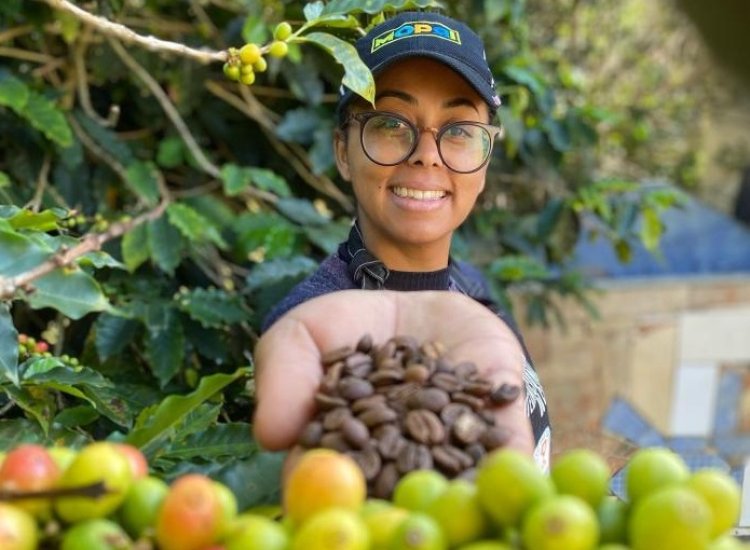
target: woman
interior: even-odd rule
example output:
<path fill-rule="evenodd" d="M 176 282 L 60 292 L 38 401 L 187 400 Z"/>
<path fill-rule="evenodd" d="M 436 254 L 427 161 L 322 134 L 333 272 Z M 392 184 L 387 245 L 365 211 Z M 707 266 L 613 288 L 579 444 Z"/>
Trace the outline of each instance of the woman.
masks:
<path fill-rule="evenodd" d="M 452 234 L 466 220 L 483 188 L 493 142 L 501 129 L 490 124 L 500 103 L 480 38 L 464 24 L 436 13 L 404 12 L 380 24 L 356 42 L 358 52 L 375 77 L 376 91 L 374 107 L 343 87 L 338 110 L 339 126 L 334 143 L 337 166 L 343 179 L 351 184 L 357 203 L 357 215 L 346 243 L 272 310 L 263 324 L 263 330 L 273 328 L 261 340 L 256 358 L 260 372 L 256 436 L 278 449 L 291 442 L 288 438 L 276 441 L 265 406 L 275 407 L 264 391 L 275 396 L 288 372 L 266 367 L 278 362 L 273 343 L 286 339 L 286 349 L 310 343 L 309 353 L 335 337 L 330 321 L 316 316 L 335 311 L 339 331 L 354 341 L 369 327 L 377 330 L 378 319 L 348 307 L 349 314 L 339 313 L 353 303 L 364 304 L 383 299 L 389 312 L 404 313 L 413 307 L 439 311 L 439 306 L 416 293 L 367 295 L 339 292 L 354 289 L 390 291 L 451 291 L 474 299 L 456 301 L 453 316 L 458 319 L 476 319 L 478 303 L 495 313 L 479 322 L 493 324 L 486 343 L 491 350 L 493 337 L 515 360 L 502 367 L 527 389 L 523 408 L 533 427 L 533 453 L 542 467 L 548 467 L 550 434 L 544 396 L 514 323 L 490 298 L 486 282 L 476 268 L 450 258 Z M 393 321 L 388 328 L 415 335 L 428 317 L 422 312 L 405 325 Z M 320 373 L 315 372 L 310 385 L 300 392 L 300 417 L 310 410 L 312 394 Z M 330 292 L 334 294 L 299 311 L 293 308 Z M 451 337 L 447 326 L 437 326 L 431 335 Z M 305 334 L 289 341 L 294 325 Z M 492 361 L 481 357 L 477 359 L 492 373 Z M 281 395 L 275 398 L 291 404 L 292 398 Z M 276 327 L 283 321 L 288 325 L 286 329 Z M 530 450 L 528 442 L 517 445 Z"/>

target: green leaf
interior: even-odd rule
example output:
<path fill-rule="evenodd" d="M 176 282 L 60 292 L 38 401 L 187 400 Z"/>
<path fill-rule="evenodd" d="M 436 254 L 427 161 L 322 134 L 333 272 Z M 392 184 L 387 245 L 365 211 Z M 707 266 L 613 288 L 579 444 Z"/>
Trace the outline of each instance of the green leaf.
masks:
<path fill-rule="evenodd" d="M 51 251 L 41 246 L 36 242 L 26 236 L 22 235 L 11 230 L 5 230 L 0 226 L 0 276 L 11 277 L 27 271 L 35 267 L 45 261 L 51 255 Z"/>
<path fill-rule="evenodd" d="M 277 202 L 276 207 L 282 214 L 300 225 L 323 225 L 329 223 L 329 219 L 319 213 L 314 206 L 309 200 L 297 198 L 284 198 Z"/>
<path fill-rule="evenodd" d="M 21 115 L 29 99 L 30 91 L 24 82 L 14 76 L 6 70 L 0 70 L 0 105 L 6 105 Z"/>
<path fill-rule="evenodd" d="M 57 106 L 42 95 L 31 90 L 28 99 L 23 109 L 23 114 L 31 124 L 35 128 L 40 131 L 49 139 L 63 147 L 67 147 L 73 145 L 73 136 L 72 131 L 62 111 Z"/>
<path fill-rule="evenodd" d="M 55 416 L 54 421 L 57 424 L 64 427 L 73 427 L 84 426 L 93 422 L 101 416 L 91 405 L 79 405 L 81 406 L 69 407 L 63 410 Z"/>
<path fill-rule="evenodd" d="M 543 265 L 536 260 L 530 257 L 515 255 L 508 255 L 494 261 L 489 265 L 489 270 L 492 275 L 506 282 L 514 282 L 528 280 L 542 280 L 549 277 L 549 272 Z"/>
<path fill-rule="evenodd" d="M 642 212 L 642 223 L 640 233 L 641 240 L 646 249 L 653 252 L 659 248 L 659 243 L 664 230 L 664 227 L 657 211 L 652 208 L 644 208 Z"/>
<path fill-rule="evenodd" d="M 241 35 L 244 42 L 249 43 L 263 44 L 268 41 L 269 35 L 266 23 L 261 15 L 250 14 L 245 20 L 242 28 Z"/>
<path fill-rule="evenodd" d="M 182 235 L 178 229 L 168 222 L 167 215 L 162 215 L 158 219 L 151 221 L 148 225 L 148 245 L 153 262 L 163 271 L 171 275 L 173 274 L 174 270 L 180 263 L 182 259 L 184 248 L 184 243 Z"/>
<path fill-rule="evenodd" d="M 18 333 L 13 323 L 8 304 L 0 301 L 0 372 L 4 378 L 10 381 L 17 386 L 19 385 L 18 360 Z"/>
<path fill-rule="evenodd" d="M 322 122 L 317 110 L 303 107 L 287 111 L 282 119 L 277 126 L 275 132 L 278 137 L 286 141 L 292 141 L 306 145 L 312 142 L 313 136 L 315 131 Z"/>
<path fill-rule="evenodd" d="M 312 21 L 320 17 L 323 11 L 325 4 L 320 0 L 316 0 L 316 1 L 305 4 L 303 10 L 304 16 L 307 21 Z"/>
<path fill-rule="evenodd" d="M 221 177 L 225 194 L 231 197 L 239 194 L 243 191 L 250 185 L 251 181 L 249 173 L 246 169 L 231 163 L 228 163 L 221 167 Z"/>
<path fill-rule="evenodd" d="M 285 179 L 271 170 L 249 166 L 248 171 L 251 179 L 257 188 L 274 193 L 281 197 L 288 197 L 292 195 L 291 191 Z"/>
<path fill-rule="evenodd" d="M 185 340 L 184 333 L 177 310 L 172 307 L 167 307 L 163 305 L 155 305 L 148 308 L 148 313 L 145 321 L 147 330 L 146 347 L 146 353 L 149 359 L 152 371 L 158 380 L 162 388 L 179 372 L 185 357 Z"/>
<path fill-rule="evenodd" d="M 245 458 L 257 451 L 257 446 L 250 437 L 251 431 L 251 424 L 237 423 L 212 425 L 208 429 L 192 434 L 183 441 L 173 444 L 165 453 L 166 458 L 181 460 L 199 458 L 210 460 L 226 457 Z"/>
<path fill-rule="evenodd" d="M 28 303 L 35 309 L 50 307 L 73 319 L 78 319 L 91 312 L 108 310 L 110 306 L 97 281 L 86 273 L 78 269 L 71 271 L 64 269 L 58 269 L 37 280 L 34 285 L 36 290 L 28 296 Z"/>
<path fill-rule="evenodd" d="M 60 211 L 50 209 L 37 213 L 22 208 L 17 214 L 8 219 L 11 226 L 17 230 L 22 229 L 46 232 L 58 229 L 57 221 L 62 218 Z"/>
<path fill-rule="evenodd" d="M 73 367 L 64 364 L 51 369 L 47 369 L 32 375 L 25 373 L 23 381 L 24 384 L 30 384 L 43 385 L 49 383 L 57 383 L 62 385 L 77 386 L 86 386 L 98 388 L 107 388 L 113 386 L 113 382 L 97 371 L 88 367 Z"/>
<path fill-rule="evenodd" d="M 132 164 L 135 160 L 132 152 L 126 143 L 120 139 L 116 133 L 100 124 L 80 111 L 74 113 L 75 120 L 80 124 L 87 135 L 100 147 L 123 165 L 128 166 Z"/>
<path fill-rule="evenodd" d="M 246 279 L 246 282 L 248 290 L 257 290 L 282 280 L 288 277 L 297 279 L 312 273 L 319 264 L 310 258 L 303 256 L 294 256 L 290 258 L 282 258 L 266 261 L 256 265 Z"/>
<path fill-rule="evenodd" d="M 226 248 L 226 244 L 216 227 L 205 217 L 189 206 L 183 203 L 172 203 L 167 208 L 167 213 L 170 221 L 189 241 L 201 243 L 211 242 L 220 248 Z"/>
<path fill-rule="evenodd" d="M 0 171 L 0 189 L 11 186 L 11 180 L 7 173 Z"/>
<path fill-rule="evenodd" d="M 82 256 L 77 261 L 78 265 L 83 266 L 91 266 L 97 269 L 105 268 L 122 269 L 126 269 L 125 265 L 118 261 L 106 252 L 99 250 L 89 252 Z"/>
<path fill-rule="evenodd" d="M 355 47 L 351 44 L 331 34 L 319 32 L 314 32 L 302 36 L 300 40 L 311 42 L 321 47 L 334 57 L 337 62 L 343 65 L 345 73 L 341 83 L 363 98 L 369 103 L 374 105 L 375 93 L 375 82 L 369 69 L 360 58 Z"/>
<path fill-rule="evenodd" d="M 36 392 L 32 395 L 27 388 L 6 385 L 1 387 L 12 401 L 29 415 L 34 418 L 46 437 L 49 431 L 52 417 L 55 410 L 55 404 L 53 395 L 49 392 Z"/>
<path fill-rule="evenodd" d="M 175 428 L 173 442 L 179 442 L 183 441 L 194 434 L 203 432 L 209 429 L 219 421 L 219 415 L 221 414 L 224 401 L 221 397 L 202 404 L 186 416 Z"/>
<path fill-rule="evenodd" d="M 121 251 L 125 265 L 129 271 L 133 272 L 150 257 L 150 251 L 148 245 L 148 231 L 145 224 L 141 224 L 132 228 L 123 236 L 121 244 Z"/>
<path fill-rule="evenodd" d="M 96 387 L 85 385 L 81 388 L 89 401 L 93 404 L 97 411 L 108 418 L 114 423 L 129 429 L 132 425 L 134 414 L 128 402 L 115 387 Z"/>
<path fill-rule="evenodd" d="M 434 7 L 444 7 L 442 3 L 435 0 L 368 0 L 364 2 L 361 0 L 332 0 L 325 5 L 320 15 L 336 14 L 343 13 L 355 13 L 364 12 L 370 14 L 375 14 L 385 11 L 399 11 L 407 9 Z"/>
<path fill-rule="evenodd" d="M 56 368 L 63 367 L 66 366 L 61 359 L 57 357 L 32 356 L 21 365 L 21 369 L 23 378 L 38 376 Z"/>
<path fill-rule="evenodd" d="M 184 145 L 182 141 L 179 137 L 173 136 L 172 137 L 168 137 L 159 142 L 159 144 L 156 159 L 157 164 L 164 168 L 175 168 L 181 164 L 184 160 Z"/>
<path fill-rule="evenodd" d="M 158 203 L 160 195 L 158 186 L 159 172 L 155 164 L 151 162 L 135 161 L 126 167 L 126 173 L 125 180 L 130 189 L 147 205 L 153 207 Z"/>
<path fill-rule="evenodd" d="M 137 332 L 139 325 L 136 321 L 127 318 L 106 313 L 97 316 L 94 326 L 95 338 L 95 346 L 98 354 L 101 360 L 105 361 L 110 357 L 120 353 L 133 339 Z"/>
<path fill-rule="evenodd" d="M 148 426 L 134 429 L 126 437 L 125 441 L 142 449 L 149 457 L 153 457 L 164 443 L 169 439 L 176 425 L 188 414 L 233 382 L 248 374 L 248 369 L 240 369 L 231 374 L 216 374 L 208 376 L 202 378 L 196 390 L 188 395 L 170 395 L 151 411 L 151 421 Z"/>
<path fill-rule="evenodd" d="M 346 239 L 351 226 L 347 219 L 341 223 L 329 223 L 324 225 L 306 226 L 303 229 L 309 240 L 325 252 L 331 254 L 338 249 L 338 245 Z"/>
<path fill-rule="evenodd" d="M 179 305 L 189 316 L 203 325 L 216 327 L 246 321 L 250 316 L 239 294 L 232 294 L 216 288 L 196 288 L 186 293 L 181 293 L 179 299 Z"/>
<path fill-rule="evenodd" d="M 33 443 L 45 446 L 59 445 L 79 448 L 91 441 L 81 433 L 53 424 L 48 434 L 44 433 L 36 423 L 24 418 L 0 420 L 0 451 L 6 452 L 24 443 Z"/>

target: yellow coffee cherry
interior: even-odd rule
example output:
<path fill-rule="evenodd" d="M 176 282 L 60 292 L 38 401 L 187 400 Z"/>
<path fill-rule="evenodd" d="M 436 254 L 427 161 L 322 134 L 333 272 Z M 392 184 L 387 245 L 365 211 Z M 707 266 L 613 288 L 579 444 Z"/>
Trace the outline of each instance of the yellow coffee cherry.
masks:
<path fill-rule="evenodd" d="M 248 85 L 252 85 L 255 81 L 255 73 L 253 72 L 248 72 L 250 73 L 245 73 L 240 75 L 240 82 L 243 84 Z"/>
<path fill-rule="evenodd" d="M 275 40 L 270 45 L 268 54 L 273 57 L 282 58 L 286 56 L 288 52 L 288 46 L 286 42 Z"/>
<path fill-rule="evenodd" d="M 267 69 L 267 62 L 265 58 L 264 57 L 260 57 L 257 62 L 253 63 L 253 68 L 256 73 L 261 73 L 266 71 Z"/>
<path fill-rule="evenodd" d="M 292 33 L 292 29 L 291 24 L 285 21 L 281 21 L 274 29 L 273 36 L 275 40 L 284 41 L 289 38 Z"/>
<path fill-rule="evenodd" d="M 257 44 L 253 43 L 246 43 L 240 50 L 239 54 L 242 64 L 247 65 L 251 65 L 256 62 L 261 56 L 261 52 L 260 48 Z"/>
<path fill-rule="evenodd" d="M 254 73 L 254 69 L 252 65 L 241 65 L 240 70 L 240 74 L 241 76 L 246 75 L 252 73 Z"/>
<path fill-rule="evenodd" d="M 239 80 L 240 76 L 240 69 L 236 64 L 225 63 L 223 67 L 223 71 L 226 77 L 231 80 L 235 81 Z"/>

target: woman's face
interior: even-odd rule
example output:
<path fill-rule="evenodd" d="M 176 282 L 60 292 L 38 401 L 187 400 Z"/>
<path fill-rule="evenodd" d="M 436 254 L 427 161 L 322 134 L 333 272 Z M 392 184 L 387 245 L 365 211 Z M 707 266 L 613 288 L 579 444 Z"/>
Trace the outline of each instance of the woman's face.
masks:
<path fill-rule="evenodd" d="M 446 266 L 452 234 L 468 216 L 484 186 L 487 165 L 474 173 L 462 174 L 451 171 L 442 161 L 433 132 L 423 131 L 411 156 L 396 166 L 380 166 L 367 158 L 360 143 L 360 122 L 352 121 L 346 126 L 347 137 L 337 136 L 335 146 L 337 164 L 342 177 L 351 183 L 358 205 L 358 215 L 367 247 L 392 269 L 409 270 L 439 269 Z M 419 128 L 439 128 L 454 121 L 473 121 L 487 123 L 489 116 L 488 107 L 474 89 L 459 75 L 442 63 L 426 58 L 413 58 L 394 63 L 376 78 L 376 109 L 400 114 Z M 369 110 L 369 106 L 357 104 L 351 111 Z"/>

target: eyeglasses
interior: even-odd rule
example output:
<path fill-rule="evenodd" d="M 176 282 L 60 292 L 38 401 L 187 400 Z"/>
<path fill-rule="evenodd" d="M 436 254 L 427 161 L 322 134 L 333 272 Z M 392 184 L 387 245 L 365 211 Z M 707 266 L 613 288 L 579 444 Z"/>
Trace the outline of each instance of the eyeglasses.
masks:
<path fill-rule="evenodd" d="M 365 111 L 352 114 L 350 118 L 360 123 L 360 141 L 364 152 L 371 161 L 382 166 L 394 166 L 408 159 L 415 151 L 422 133 L 427 130 L 434 135 L 440 157 L 445 165 L 451 170 L 458 173 L 472 173 L 482 168 L 489 160 L 495 136 L 502 135 L 502 128 L 474 121 L 460 121 L 447 124 L 439 128 L 418 128 L 407 119 L 397 114 L 383 111 Z"/>

